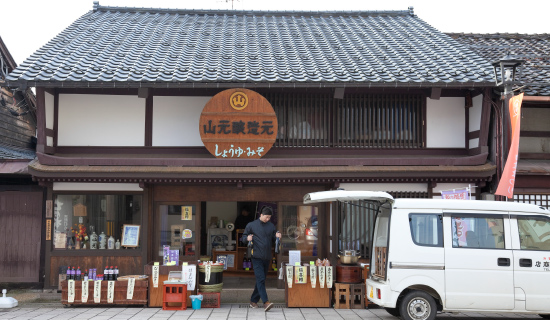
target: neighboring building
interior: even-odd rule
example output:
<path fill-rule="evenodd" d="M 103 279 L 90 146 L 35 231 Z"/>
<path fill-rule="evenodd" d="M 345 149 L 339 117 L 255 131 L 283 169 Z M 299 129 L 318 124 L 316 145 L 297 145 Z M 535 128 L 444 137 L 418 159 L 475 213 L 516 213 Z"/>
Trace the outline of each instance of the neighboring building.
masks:
<path fill-rule="evenodd" d="M 24 283 L 31 286 L 41 283 L 44 270 L 43 252 L 43 239 L 42 226 L 44 205 L 43 198 L 43 190 L 32 178 L 27 169 L 28 164 L 35 158 L 36 135 L 36 103 L 35 96 L 29 88 L 8 88 L 5 84 L 6 75 L 16 68 L 16 64 L 0 37 L 0 244 L 0 283 Z"/>
<path fill-rule="evenodd" d="M 514 200 L 520 202 L 528 202 L 550 208 L 550 87 L 550 34 L 451 34 L 449 35 L 476 53 L 490 61 L 496 61 L 508 54 L 526 61 L 520 69 L 519 79 L 521 88 L 517 92 L 524 91 L 522 111 L 519 152 L 519 159 L 514 191 Z"/>
<path fill-rule="evenodd" d="M 281 12 L 155 9 L 98 6 L 93 8 L 24 62 L 7 77 L 10 88 L 22 85 L 37 87 L 38 142 L 36 159 L 30 166 L 31 175 L 48 190 L 47 198 L 55 203 L 51 240 L 46 242 L 46 287 L 57 286 L 58 266 L 100 267 L 117 264 L 124 274 L 142 274 L 144 264 L 162 259 L 163 244 L 180 250 L 180 259 L 191 262 L 223 243 L 223 230 L 211 228 L 217 220 L 233 221 L 242 207 L 272 206 L 277 210 L 276 225 L 284 234 L 284 249 L 278 262 L 288 260 L 288 250 L 300 249 L 304 261 L 328 257 L 335 262 L 338 249 L 359 248 L 363 257 L 367 259 L 371 218 L 354 209 L 338 215 L 332 206 L 303 206 L 302 199 L 306 193 L 337 188 L 387 191 L 397 196 L 437 198 L 443 191 L 471 186 L 477 198 L 494 176 L 496 166 L 488 160 L 489 115 L 493 74 L 491 64 L 418 18 L 412 11 L 322 12 Z M 118 240 L 124 225 L 140 225 L 139 244 L 131 250 L 66 250 L 72 225 L 81 223 Z M 258 129 L 262 138 L 273 139 L 273 147 L 260 158 L 250 158 L 237 150 L 258 143 Z M 217 158 L 206 149 L 220 137 L 234 139 L 234 148 L 225 149 L 227 158 Z M 238 114 L 245 104 L 230 107 L 229 93 L 249 96 L 249 108 Z M 249 114 L 264 104 L 263 95 L 274 109 L 278 126 L 268 112 Z M 233 269 L 240 269 L 244 251 L 237 249 L 225 253 L 235 260 Z M 210 100 L 220 110 L 202 112 Z M 198 126 L 201 116 L 217 118 Z M 214 138 L 210 125 L 218 126 Z M 187 228 L 190 238 L 180 237 Z"/>

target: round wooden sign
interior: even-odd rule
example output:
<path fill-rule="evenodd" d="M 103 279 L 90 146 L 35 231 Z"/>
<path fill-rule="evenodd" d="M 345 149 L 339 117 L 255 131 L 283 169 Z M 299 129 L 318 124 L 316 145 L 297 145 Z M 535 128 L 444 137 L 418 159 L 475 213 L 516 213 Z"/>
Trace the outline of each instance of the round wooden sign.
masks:
<path fill-rule="evenodd" d="M 277 136 L 278 128 L 276 115 L 270 103 L 261 95 L 251 90 L 244 89 L 228 89 L 217 94 L 208 101 L 201 114 L 199 124 L 200 135 L 203 143 L 210 153 L 217 158 L 246 159 L 261 158 L 272 148 Z"/>

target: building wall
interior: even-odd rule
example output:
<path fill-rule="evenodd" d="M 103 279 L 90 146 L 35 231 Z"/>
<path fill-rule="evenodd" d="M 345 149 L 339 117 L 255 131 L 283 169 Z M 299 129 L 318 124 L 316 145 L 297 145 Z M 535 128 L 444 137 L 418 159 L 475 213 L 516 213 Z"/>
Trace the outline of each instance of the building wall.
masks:
<path fill-rule="evenodd" d="M 469 110 L 469 132 L 474 132 L 480 130 L 481 120 L 482 109 L 483 95 L 478 95 L 472 99 L 472 106 Z M 469 149 L 475 148 L 479 146 L 479 138 L 469 139 Z"/>
<path fill-rule="evenodd" d="M 144 146 L 145 132 L 145 100 L 136 96 L 108 95 L 73 94 L 59 94 L 59 103 L 58 146 Z"/>
<path fill-rule="evenodd" d="M 427 99 L 426 112 L 426 131 L 427 148 L 465 148 L 465 99 L 462 97 L 443 97 L 439 100 Z"/>
<path fill-rule="evenodd" d="M 210 100 L 209 96 L 205 97 L 201 96 L 192 97 L 156 96 L 153 100 L 153 146 L 203 146 L 198 127 L 200 115 L 206 103 Z"/>

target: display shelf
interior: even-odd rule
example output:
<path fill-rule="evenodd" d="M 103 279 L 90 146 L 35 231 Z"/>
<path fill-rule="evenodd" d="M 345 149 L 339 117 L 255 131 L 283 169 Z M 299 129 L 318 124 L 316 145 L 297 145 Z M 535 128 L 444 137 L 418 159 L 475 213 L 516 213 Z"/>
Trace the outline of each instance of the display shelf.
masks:
<path fill-rule="evenodd" d="M 292 287 L 289 288 L 285 278 L 285 300 L 288 307 L 308 307 L 327 308 L 331 307 L 332 293 L 332 289 L 327 287 L 321 288 L 319 283 L 317 280 L 316 288 L 312 288 L 311 283 L 309 267 L 308 266 L 307 275 L 307 282 L 303 284 L 292 283 Z"/>

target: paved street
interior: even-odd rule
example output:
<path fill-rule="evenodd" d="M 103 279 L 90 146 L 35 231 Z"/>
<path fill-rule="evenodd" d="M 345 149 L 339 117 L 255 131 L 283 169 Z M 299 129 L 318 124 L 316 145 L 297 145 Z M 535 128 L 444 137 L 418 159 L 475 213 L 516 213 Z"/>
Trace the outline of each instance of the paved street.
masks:
<path fill-rule="evenodd" d="M 181 320 L 190 319 L 256 319 L 279 320 L 314 320 L 327 319 L 332 320 L 343 319 L 348 320 L 371 319 L 378 319 L 397 320 L 382 309 L 351 309 L 313 308 L 284 308 L 279 305 L 266 313 L 261 309 L 250 309 L 241 304 L 222 304 L 220 308 L 195 310 L 173 311 L 164 311 L 159 308 L 85 308 L 81 307 L 63 308 L 40 307 L 29 305 L 2 311 L 0 308 L 0 319 L 15 319 L 19 320 L 28 319 L 46 320 L 51 319 L 76 319 L 80 320 L 91 319 L 97 320 L 118 319 L 177 319 Z M 481 313 L 462 313 L 458 314 L 439 314 L 437 319 L 468 320 L 481 319 L 485 320 L 494 319 L 543 319 L 535 315 Z"/>

